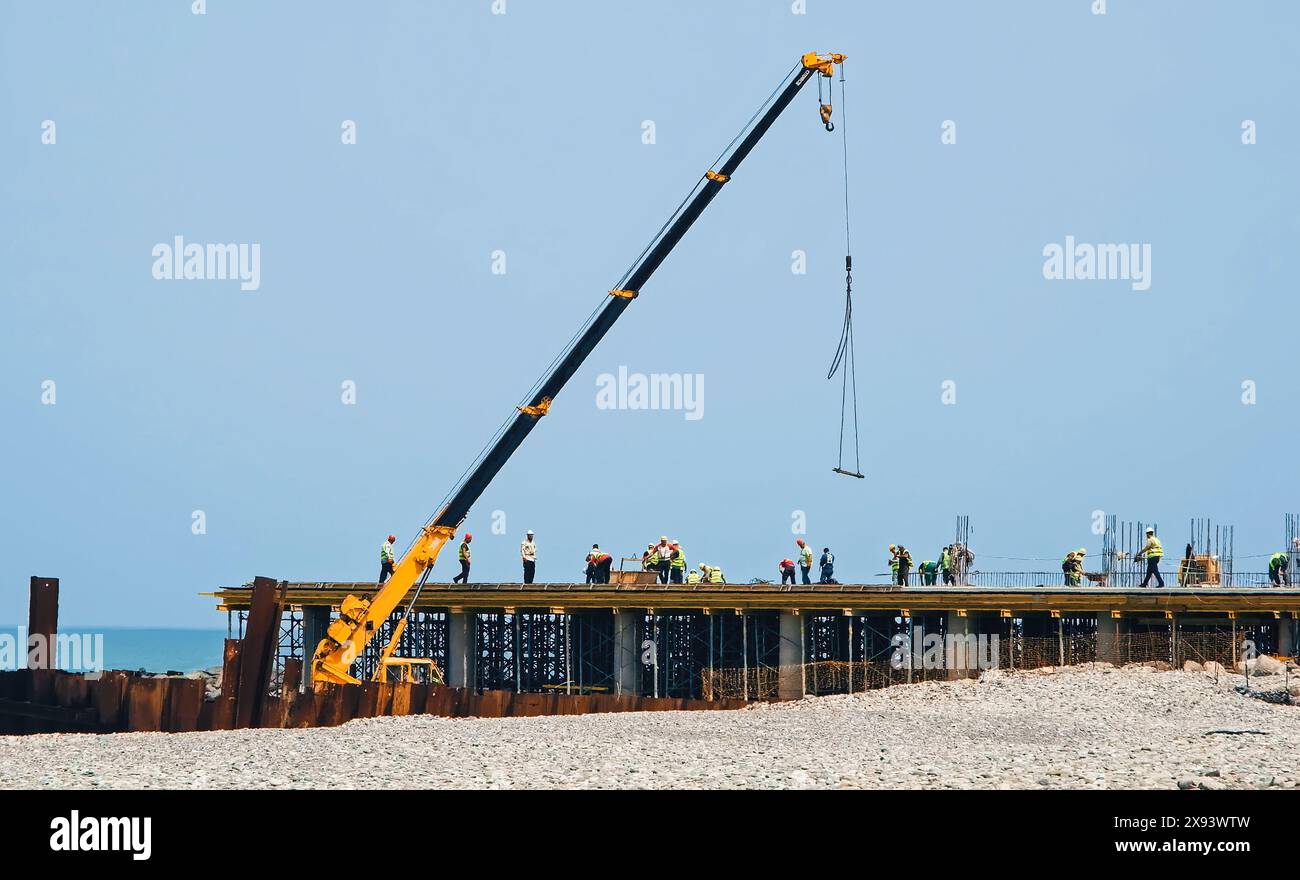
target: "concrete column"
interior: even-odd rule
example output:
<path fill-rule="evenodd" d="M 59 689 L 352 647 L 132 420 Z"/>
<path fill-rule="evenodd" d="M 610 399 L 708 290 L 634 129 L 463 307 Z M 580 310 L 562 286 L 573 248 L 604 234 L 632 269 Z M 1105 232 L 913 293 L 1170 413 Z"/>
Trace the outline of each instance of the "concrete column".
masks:
<path fill-rule="evenodd" d="M 476 682 L 475 667 L 475 614 L 466 612 L 447 613 L 448 627 L 448 668 L 446 672 L 447 684 L 454 687 L 473 688 Z"/>
<path fill-rule="evenodd" d="M 318 644 L 325 636 L 330 620 L 330 609 L 325 606 L 303 606 L 302 614 L 303 646 L 303 677 L 306 687 L 310 689 L 312 678 L 311 660 Z"/>
<path fill-rule="evenodd" d="M 975 651 L 970 648 L 967 636 L 971 634 L 978 634 L 978 627 L 972 617 L 960 616 L 956 610 L 946 612 L 944 651 L 944 661 L 949 681 L 978 674 L 966 668 L 975 656 Z M 956 644 L 956 639 L 962 639 L 962 644 Z M 953 666 L 955 660 L 957 665 Z"/>
<path fill-rule="evenodd" d="M 615 693 L 622 695 L 639 695 L 640 691 L 639 675 L 641 666 L 640 662 L 641 642 L 638 623 L 640 614 L 628 611 L 619 611 L 615 613 L 613 666 L 615 677 Z"/>
<path fill-rule="evenodd" d="M 1290 657 L 1295 656 L 1295 618 L 1291 615 L 1275 620 L 1277 631 L 1276 646 L 1279 655 Z"/>
<path fill-rule="evenodd" d="M 805 695 L 806 687 L 804 672 L 805 655 L 804 650 L 803 614 L 796 612 L 782 611 L 779 616 L 779 626 L 780 630 L 778 696 L 779 700 L 793 700 L 800 699 Z"/>
<path fill-rule="evenodd" d="M 1097 614 L 1097 631 L 1096 660 L 1103 662 L 1109 662 L 1118 665 L 1122 665 L 1123 659 L 1120 655 L 1120 637 L 1126 630 L 1126 625 L 1124 619 L 1113 617 L 1109 611 L 1102 611 Z"/>

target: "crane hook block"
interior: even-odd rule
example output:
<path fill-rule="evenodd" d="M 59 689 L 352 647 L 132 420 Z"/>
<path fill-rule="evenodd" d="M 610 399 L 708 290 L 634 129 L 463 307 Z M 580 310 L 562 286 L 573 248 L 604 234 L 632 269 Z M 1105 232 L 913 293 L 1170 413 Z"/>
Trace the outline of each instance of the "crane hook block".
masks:
<path fill-rule="evenodd" d="M 831 121 L 832 113 L 832 105 L 827 103 L 822 103 L 820 106 L 820 116 L 825 128 L 829 132 L 833 132 L 835 127 Z"/>
<path fill-rule="evenodd" d="M 705 176 L 706 178 L 712 181 L 720 183 L 724 183 L 729 180 L 729 176 L 712 170 L 707 170 Z"/>

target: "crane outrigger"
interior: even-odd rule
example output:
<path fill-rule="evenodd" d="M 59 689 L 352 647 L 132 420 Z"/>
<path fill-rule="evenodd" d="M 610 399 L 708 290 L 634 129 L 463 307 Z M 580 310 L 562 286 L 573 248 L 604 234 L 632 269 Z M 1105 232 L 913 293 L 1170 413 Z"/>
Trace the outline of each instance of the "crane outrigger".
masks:
<path fill-rule="evenodd" d="M 347 596 L 340 605 L 340 612 L 315 650 L 312 661 L 313 681 L 341 684 L 360 682 L 350 671 L 358 655 L 412 589 L 421 590 L 443 547 L 449 542 L 475 502 L 551 406 L 552 402 L 724 185 L 806 83 L 814 76 L 833 77 L 835 67 L 846 60 L 843 54 L 806 53 L 731 144 L 699 180 L 696 186 L 610 293 L 610 298 L 565 350 L 528 398 L 466 473 L 443 506 L 430 519 L 395 566 L 392 575 L 370 596 Z M 831 102 L 819 100 L 819 115 L 827 131 L 833 131 Z M 398 639 L 391 639 L 384 656 L 390 655 Z"/>

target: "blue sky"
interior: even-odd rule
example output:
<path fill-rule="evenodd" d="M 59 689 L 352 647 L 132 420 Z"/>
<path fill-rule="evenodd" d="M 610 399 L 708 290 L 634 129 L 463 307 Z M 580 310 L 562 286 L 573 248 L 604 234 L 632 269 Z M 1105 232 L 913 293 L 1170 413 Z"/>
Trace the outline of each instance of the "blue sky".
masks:
<path fill-rule="evenodd" d="M 28 576 L 62 577 L 64 620 L 106 625 L 211 626 L 221 622 L 198 592 L 264 575 L 307 580 L 373 579 L 380 540 L 393 531 L 403 544 L 713 158 L 805 50 L 845 52 L 864 482 L 834 476 L 840 388 L 824 379 L 843 310 L 840 143 L 817 123 L 815 88 L 806 88 L 617 325 L 471 513 L 477 580 L 516 579 L 522 531 L 538 531 L 540 581 L 576 579 L 590 543 L 630 554 L 665 532 L 734 580 L 770 576 L 793 547 L 792 512 L 806 511 L 809 542 L 836 550 L 841 581 L 870 580 L 894 541 L 928 558 L 968 513 L 980 569 L 1051 568 L 1066 548 L 1101 545 L 1090 529 L 1094 509 L 1152 523 L 1179 544 L 1193 515 L 1235 524 L 1239 570 L 1264 567 L 1239 557 L 1275 550 L 1296 495 L 1295 283 L 1298 8 L 1292 3 L 1122 2 L 1094 16 L 1090 1 L 869 3 L 810 0 L 800 16 L 789 2 L 564 2 L 467 0 L 414 3 L 263 3 L 211 0 L 200 17 L 184 2 L 13 2 L 0 7 L 0 407 L 5 426 L 0 468 L 0 620 L 25 620 Z M 179 234 L 189 241 L 259 243 L 262 283 L 154 280 L 152 249 Z M 1043 248 L 1072 234 L 1080 242 L 1148 243 L 1153 283 L 1045 280 Z M 597 376 L 619 370 L 704 376 L 704 416 L 597 408 Z M 792 251 L 807 252 L 807 274 L 791 273 Z M 1242 120 L 1256 122 L 1257 144 L 1242 144 Z M 356 144 L 341 143 L 343 120 L 356 121 Z M 940 143 L 943 121 L 956 122 L 957 143 Z M 456 562 L 446 554 L 434 579 L 449 580 Z M 56 404 L 42 404 L 43 381 L 56 382 Z M 1257 403 L 1242 404 L 1242 382 L 1255 382 Z M 204 511 L 206 534 L 192 534 L 192 511 Z M 506 534 L 492 534 L 492 511 L 505 513 Z M 43 121 L 55 122 L 56 144 L 42 144 Z M 495 250 L 506 252 L 506 274 L 492 274 Z M 941 402 L 943 382 L 955 382 L 956 404 Z"/>

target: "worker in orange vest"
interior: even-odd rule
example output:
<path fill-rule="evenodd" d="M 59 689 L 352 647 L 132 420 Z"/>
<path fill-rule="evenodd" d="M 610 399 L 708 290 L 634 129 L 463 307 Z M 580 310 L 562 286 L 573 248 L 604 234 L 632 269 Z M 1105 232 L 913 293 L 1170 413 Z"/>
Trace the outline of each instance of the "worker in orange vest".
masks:
<path fill-rule="evenodd" d="M 795 564 L 790 558 L 785 558 L 779 564 L 779 569 L 781 576 L 781 584 L 784 586 L 787 582 L 793 586 L 796 582 Z"/>

